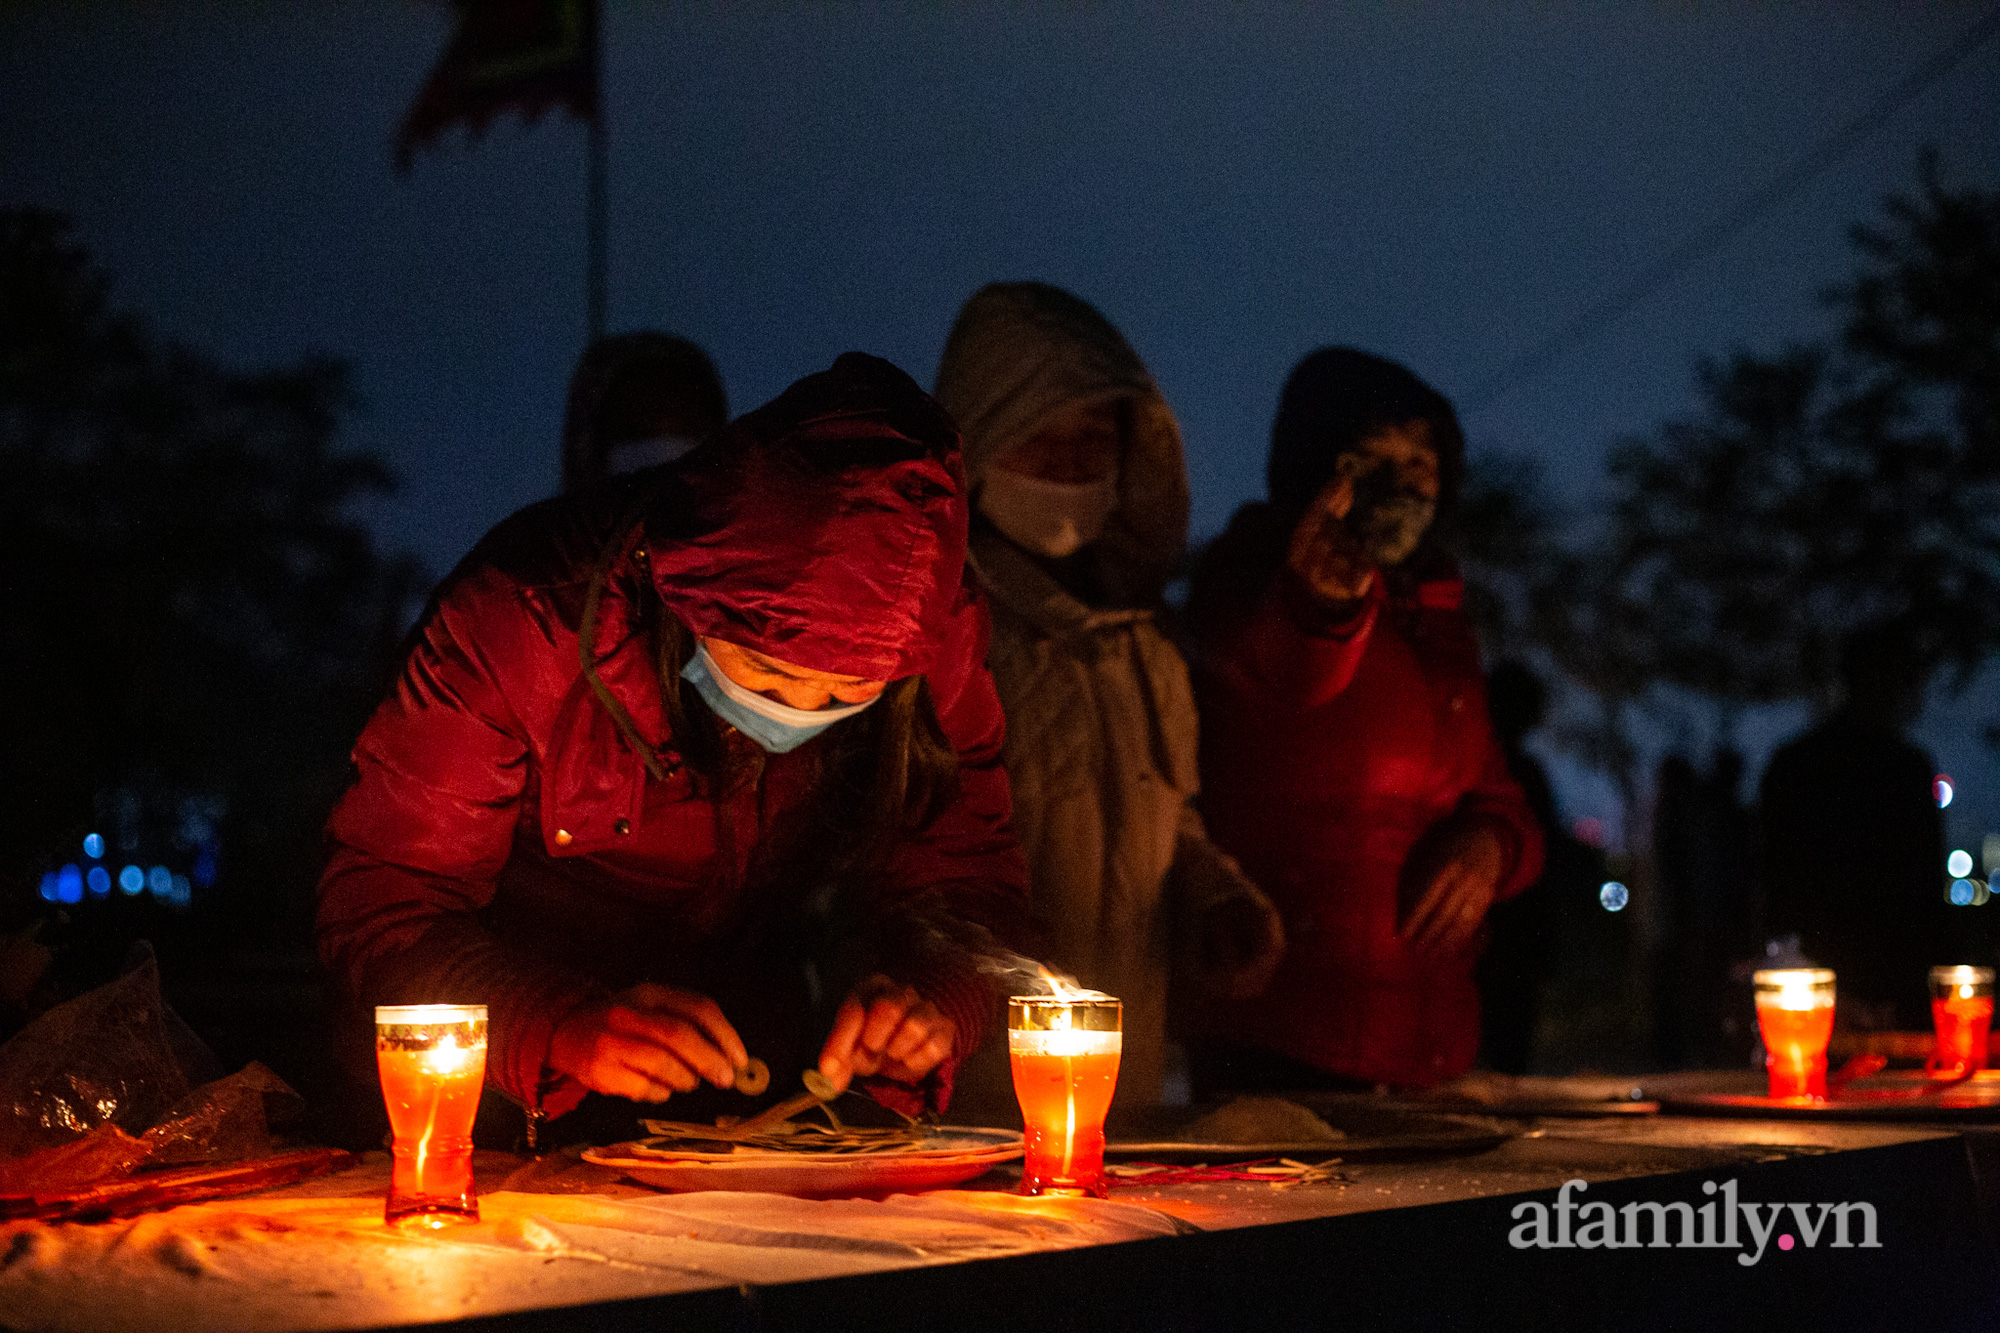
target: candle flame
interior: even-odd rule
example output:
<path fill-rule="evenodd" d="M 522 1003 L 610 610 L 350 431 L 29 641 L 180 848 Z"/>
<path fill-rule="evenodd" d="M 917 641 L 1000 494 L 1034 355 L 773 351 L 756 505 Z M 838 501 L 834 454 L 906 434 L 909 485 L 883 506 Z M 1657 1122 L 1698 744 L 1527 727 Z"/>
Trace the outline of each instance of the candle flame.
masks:
<path fill-rule="evenodd" d="M 432 1049 L 425 1053 L 425 1065 L 428 1071 L 439 1076 L 450 1076 L 465 1072 L 469 1067 L 476 1053 L 474 1048 L 460 1046 L 454 1034 L 447 1034 Z"/>
<path fill-rule="evenodd" d="M 1039 980 L 1053 999 L 1064 1003 L 1103 1000 L 1112 998 L 1106 993 L 1077 986 L 1073 980 L 1064 978 L 1037 963 L 1035 969 Z M 1057 1015 L 1054 1017 L 1065 1020 L 1059 1025 L 1067 1027 L 1066 1015 Z"/>

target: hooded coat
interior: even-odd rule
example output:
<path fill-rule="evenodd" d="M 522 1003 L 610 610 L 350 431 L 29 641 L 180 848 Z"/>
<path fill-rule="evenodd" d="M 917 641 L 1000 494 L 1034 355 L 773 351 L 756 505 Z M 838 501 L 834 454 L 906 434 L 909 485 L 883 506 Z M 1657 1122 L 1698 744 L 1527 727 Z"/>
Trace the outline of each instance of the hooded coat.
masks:
<path fill-rule="evenodd" d="M 1496 900 L 1533 884 L 1543 863 L 1540 831 L 1490 723 L 1478 647 L 1463 609 L 1464 583 L 1433 531 L 1413 555 L 1378 578 L 1345 620 L 1328 619 L 1285 566 L 1293 527 L 1333 473 L 1339 441 L 1362 438 L 1379 426 L 1419 418 L 1432 420 L 1441 476 L 1440 514 L 1449 514 L 1462 468 L 1462 440 L 1448 404 L 1403 367 L 1348 349 L 1326 349 L 1303 361 L 1287 387 L 1275 431 L 1269 472 L 1272 501 L 1245 506 L 1202 558 L 1193 581 L 1205 812 L 1214 837 L 1273 898 L 1283 917 L 1290 948 L 1267 992 L 1255 1002 L 1205 1005 L 1190 1026 L 1206 1037 L 1270 1052 L 1352 1080 L 1422 1086 L 1463 1074 L 1476 1057 L 1480 1027 L 1474 971 L 1485 933 L 1448 958 L 1420 955 L 1399 938 L 1400 923 L 1423 889 L 1427 850 L 1452 823 L 1478 819 L 1498 837 L 1504 854 Z"/>
<path fill-rule="evenodd" d="M 679 462 L 529 508 L 494 529 L 447 580 L 420 627 L 400 678 L 354 746 L 355 781 L 332 814 L 318 909 L 319 953 L 350 1003 L 481 1002 L 490 1008 L 488 1083 L 515 1100 L 560 1115 L 582 1099 L 583 1088 L 546 1070 L 552 1034 L 577 1006 L 645 980 L 712 994 L 757 1055 L 810 1062 L 846 984 L 875 969 L 917 988 L 956 1025 L 955 1057 L 978 1045 L 993 1003 L 964 939 L 1010 938 L 1025 916 L 1025 881 L 1000 760 L 1003 718 L 984 660 L 989 622 L 963 571 L 967 518 L 956 432 L 934 403 L 889 363 L 850 353 Z M 818 670 L 887 681 L 923 675 L 959 766 L 955 795 L 926 826 L 906 833 L 841 901 L 840 946 L 814 955 L 849 959 L 845 976 L 793 968 L 814 915 L 800 901 L 825 887 L 759 872 L 775 844 L 807 840 L 821 754 L 846 721 L 787 754 L 768 756 L 731 728 L 720 734 L 747 780 L 727 785 L 694 771 L 669 730 L 657 629 L 667 615 L 693 630 Z M 934 1108 L 949 1098 L 950 1066 L 922 1089 Z"/>
<path fill-rule="evenodd" d="M 1238 903 L 1264 923 L 1261 951 L 1228 975 L 1199 978 L 1213 985 L 1253 988 L 1283 947 L 1275 913 L 1258 889 L 1210 842 L 1195 811 L 1197 719 L 1185 663 L 1156 620 L 1160 594 L 1185 548 L 1189 497 L 1179 429 L 1150 374 L 1117 330 L 1096 309 L 1058 288 L 1027 282 L 987 286 L 965 305 L 944 350 L 935 393 L 963 430 L 972 493 L 998 458 L 1033 436 L 1060 410 L 1079 402 L 1122 402 L 1128 424 L 1117 506 L 1103 535 L 1066 561 L 1067 588 L 1044 559 L 1024 551 L 983 520 L 974 522 L 970 561 L 993 607 L 994 637 L 989 660 L 1009 724 L 1003 758 L 1013 786 L 1015 822 L 1029 865 L 1034 904 L 1054 966 L 1124 1001 L 1120 1097 L 1157 1102 L 1161 1092 L 1170 961 L 1197 952 L 1185 937 L 1218 905 Z M 1091 588 L 1089 601 L 1070 589 Z"/>

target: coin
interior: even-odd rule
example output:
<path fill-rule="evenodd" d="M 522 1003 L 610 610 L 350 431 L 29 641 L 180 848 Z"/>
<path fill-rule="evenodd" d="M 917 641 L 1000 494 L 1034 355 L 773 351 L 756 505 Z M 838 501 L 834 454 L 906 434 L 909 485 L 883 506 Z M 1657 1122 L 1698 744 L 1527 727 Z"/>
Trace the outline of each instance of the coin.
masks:
<path fill-rule="evenodd" d="M 755 1057 L 750 1057 L 746 1065 L 737 1071 L 733 1086 L 735 1091 L 746 1095 L 755 1096 L 761 1094 L 769 1087 L 770 1073 L 767 1063 Z"/>
<path fill-rule="evenodd" d="M 830 1102 L 840 1095 L 827 1078 L 816 1069 L 807 1069 L 801 1077 L 807 1092 L 820 1102 Z"/>

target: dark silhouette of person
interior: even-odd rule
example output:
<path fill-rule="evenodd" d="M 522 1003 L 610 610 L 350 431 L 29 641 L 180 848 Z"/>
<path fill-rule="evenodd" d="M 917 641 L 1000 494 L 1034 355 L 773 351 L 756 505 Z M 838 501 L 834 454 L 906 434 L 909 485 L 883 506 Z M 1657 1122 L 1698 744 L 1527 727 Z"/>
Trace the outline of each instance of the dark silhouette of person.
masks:
<path fill-rule="evenodd" d="M 1267 466 L 1268 500 L 1243 506 L 1198 562 L 1190 582 L 1203 810 L 1212 837 L 1274 901 L 1289 947 L 1263 996 L 1202 1004 L 1185 1019 L 1195 1093 L 1369 1085 L 1429 1086 L 1462 1075 L 1476 1060 L 1480 1034 L 1475 974 L 1490 909 L 1541 876 L 1542 832 L 1506 762 L 1486 710 L 1485 677 L 1447 535 L 1463 464 L 1463 435 L 1449 401 L 1405 366 L 1352 348 L 1323 348 L 1298 363 L 1283 388 Z"/>
<path fill-rule="evenodd" d="M 597 338 L 584 353 L 570 382 L 562 445 L 563 489 L 570 493 L 622 474 L 675 460 L 728 424 L 727 398 L 719 375 L 705 351 L 687 339 L 656 332 L 635 332 Z"/>
<path fill-rule="evenodd" d="M 1705 1067 L 1735 1063 L 1742 1043 L 1740 1027 L 1733 1031 L 1729 970 L 1733 959 L 1754 953 L 1751 818 L 1739 796 L 1745 762 L 1739 752 L 1724 746 L 1716 751 L 1706 776 L 1683 754 L 1668 756 L 1658 768 L 1652 845 L 1663 897 L 1667 935 L 1661 954 L 1661 1004 L 1655 1027 L 1655 1059 L 1662 1068 Z"/>
<path fill-rule="evenodd" d="M 1480 1064 L 1502 1073 L 1525 1074 L 1531 1065 L 1542 988 L 1554 962 L 1555 896 L 1562 875 L 1564 834 L 1556 812 L 1552 788 L 1542 764 L 1524 748 L 1525 737 L 1544 722 L 1547 704 L 1546 685 L 1530 668 L 1516 661 L 1503 661 L 1492 667 L 1487 679 L 1488 709 L 1509 771 L 1520 786 L 1544 838 L 1548 858 L 1543 876 L 1515 897 L 1495 904 L 1488 912 L 1490 936 L 1476 975 L 1481 999 L 1482 1033 Z"/>
<path fill-rule="evenodd" d="M 1972 908 L 1952 907 L 1945 895 L 1943 823 L 1933 790 L 1932 758 L 1903 735 L 1919 713 L 1927 674 L 1905 635 L 1891 624 L 1860 632 L 1846 644 L 1841 660 L 1843 700 L 1826 719 L 1776 752 L 1761 782 L 1765 896 L 1764 935 L 1797 934 L 1806 958 L 1837 971 L 1837 1011 L 1843 1025 L 1861 1028 L 1929 1028 L 1926 969 L 1933 964 L 1967 961 Z"/>

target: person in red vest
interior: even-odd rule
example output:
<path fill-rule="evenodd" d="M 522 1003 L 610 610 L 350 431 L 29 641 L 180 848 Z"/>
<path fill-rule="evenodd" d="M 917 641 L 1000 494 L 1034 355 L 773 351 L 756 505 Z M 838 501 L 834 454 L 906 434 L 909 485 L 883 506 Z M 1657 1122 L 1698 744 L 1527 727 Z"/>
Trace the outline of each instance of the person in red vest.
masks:
<path fill-rule="evenodd" d="M 797 1070 L 811 1065 L 839 1086 L 861 1077 L 877 1099 L 907 1112 L 944 1107 L 957 1061 L 977 1046 L 994 1002 L 979 966 L 1026 921 L 1026 880 L 1000 757 L 1003 715 L 985 664 L 989 619 L 963 573 L 968 520 L 957 432 L 944 412 L 890 363 L 851 352 L 681 460 L 528 508 L 489 533 L 439 590 L 397 683 L 354 746 L 355 781 L 332 814 L 317 916 L 319 953 L 350 1003 L 485 1003 L 490 1009 L 489 1085 L 537 1115 L 563 1115 L 594 1093 L 628 1129 L 636 1106 L 730 1085 L 753 1054 L 775 1070 L 770 1097 L 797 1091 Z M 708 1093 L 717 1108 L 743 1113 L 741 1095 Z M 675 1105 L 679 1119 L 702 1114 L 699 1100 Z"/>
<path fill-rule="evenodd" d="M 1304 358 L 1285 384 L 1268 463 L 1269 501 L 1245 506 L 1197 564 L 1191 594 L 1204 811 L 1212 837 L 1277 904 L 1291 946 L 1268 990 L 1256 1000 L 1205 1003 L 1187 1015 L 1196 1091 L 1435 1083 L 1468 1070 L 1479 1046 L 1480 1018 L 1474 975 L 1489 906 L 1534 882 L 1542 865 L 1542 836 L 1489 723 L 1479 652 L 1462 606 L 1463 584 L 1440 539 L 1439 515 L 1449 515 L 1462 471 L 1463 439 L 1449 402 L 1404 367 L 1350 348 L 1327 348 Z"/>

